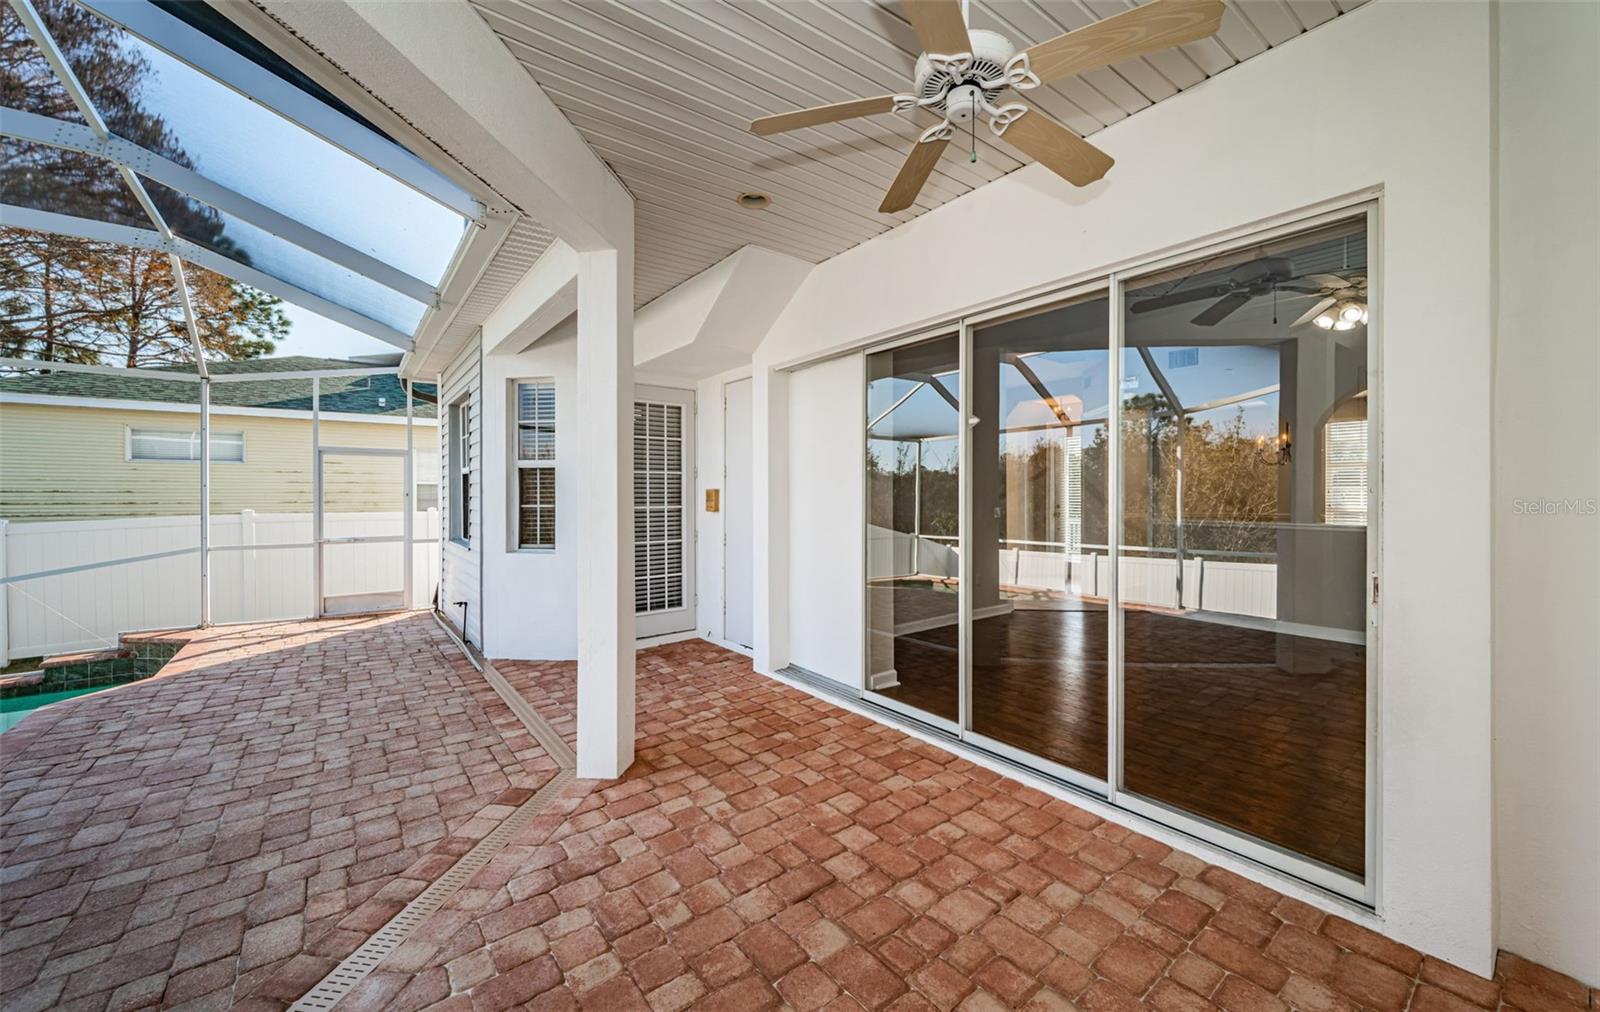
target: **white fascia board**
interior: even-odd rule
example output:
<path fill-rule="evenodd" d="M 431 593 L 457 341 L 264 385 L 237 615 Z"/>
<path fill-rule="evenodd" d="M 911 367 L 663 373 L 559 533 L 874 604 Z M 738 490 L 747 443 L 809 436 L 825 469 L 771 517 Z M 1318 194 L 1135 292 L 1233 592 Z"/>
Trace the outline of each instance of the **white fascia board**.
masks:
<path fill-rule="evenodd" d="M 557 239 L 542 255 L 482 323 L 482 338 L 484 354 L 522 351 L 544 336 L 553 327 L 577 311 L 578 254 L 566 241 Z"/>
<path fill-rule="evenodd" d="M 426 4 L 355 3 L 350 0 L 262 0 L 258 5 L 391 107 L 519 209 L 531 214 L 581 252 L 613 249 L 631 254 L 633 245 L 633 197 L 466 0 L 439 0 Z"/>
<path fill-rule="evenodd" d="M 470 227 L 468 236 L 459 244 L 439 286 L 439 295 L 434 305 L 428 308 L 415 331 L 413 347 L 402 362 L 399 373 L 403 378 L 420 378 L 438 375 L 459 353 L 461 342 L 442 343 L 454 326 L 467 300 L 522 216 L 517 211 L 491 208 L 481 225 Z"/>
<path fill-rule="evenodd" d="M 66 407 L 95 410 L 115 410 L 199 414 L 199 405 L 195 404 L 90 398 L 0 392 L 0 405 L 10 404 Z M 308 411 L 219 405 L 212 403 L 210 414 L 302 420 L 309 424 L 312 414 Z M 407 420 L 404 416 L 381 416 L 358 413 L 324 411 L 319 412 L 321 420 L 386 425 L 405 425 Z M 437 418 L 413 417 L 413 424 L 421 426 L 438 426 Z"/>

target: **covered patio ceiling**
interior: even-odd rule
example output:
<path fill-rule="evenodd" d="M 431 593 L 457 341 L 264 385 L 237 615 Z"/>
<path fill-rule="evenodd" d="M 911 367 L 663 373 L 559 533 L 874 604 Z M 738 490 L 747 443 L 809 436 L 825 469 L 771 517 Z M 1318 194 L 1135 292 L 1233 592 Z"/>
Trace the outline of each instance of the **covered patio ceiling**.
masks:
<path fill-rule="evenodd" d="M 555 4 L 512 0 L 470 0 L 479 13 L 594 149 L 612 166 L 637 199 L 636 296 L 640 306 L 747 244 L 757 244 L 816 264 L 1022 166 L 1011 151 L 978 133 L 978 162 L 947 153 L 914 206 L 898 215 L 875 210 L 924 122 L 890 115 L 758 138 L 747 130 L 751 118 L 908 88 L 920 46 L 896 1 L 775 3 L 741 0 L 688 4 L 602 0 Z M 1066 79 L 1034 93 L 1038 106 L 1086 136 L 1357 8 L 1364 0 L 1233 0 L 1217 37 Z M 1016 39 L 1042 40 L 1134 7 L 1130 0 L 1038 0 L 1015 3 L 972 0 L 969 23 Z M 747 210 L 735 201 L 745 190 L 768 194 L 772 203 L 765 210 Z"/>

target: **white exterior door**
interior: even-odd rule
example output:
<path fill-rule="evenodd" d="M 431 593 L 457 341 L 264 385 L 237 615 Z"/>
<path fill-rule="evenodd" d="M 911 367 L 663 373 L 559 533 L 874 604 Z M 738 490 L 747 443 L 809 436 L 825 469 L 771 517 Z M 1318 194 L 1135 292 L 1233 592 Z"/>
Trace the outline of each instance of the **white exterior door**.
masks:
<path fill-rule="evenodd" d="M 724 614 L 723 634 L 726 640 L 748 648 L 753 644 L 753 533 L 752 380 L 743 379 L 724 386 L 724 470 L 722 500 L 724 519 Z"/>
<path fill-rule="evenodd" d="M 634 491 L 636 636 L 644 638 L 692 630 L 695 625 L 692 498 L 694 485 L 694 392 L 658 387 L 638 386 L 634 408 Z"/>

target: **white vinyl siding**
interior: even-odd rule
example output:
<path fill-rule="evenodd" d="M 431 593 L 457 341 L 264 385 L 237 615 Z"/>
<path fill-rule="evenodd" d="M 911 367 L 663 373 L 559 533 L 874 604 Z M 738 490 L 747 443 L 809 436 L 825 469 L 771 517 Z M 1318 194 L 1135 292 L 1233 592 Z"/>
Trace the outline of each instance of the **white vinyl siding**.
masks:
<path fill-rule="evenodd" d="M 1364 526 L 1368 518 L 1368 425 L 1365 419 L 1327 422 L 1324 432 L 1325 523 L 1333 525 Z"/>
<path fill-rule="evenodd" d="M 556 548 L 556 386 L 551 378 L 515 382 L 513 403 L 513 452 L 515 503 L 515 545 L 521 550 L 548 550 Z"/>
<path fill-rule="evenodd" d="M 201 455 L 200 436 L 198 430 L 184 430 L 129 428 L 126 432 L 126 459 L 131 462 L 199 462 Z M 213 432 L 211 436 L 211 460 L 215 463 L 240 463 L 244 461 L 245 439 L 243 432 Z"/>
<path fill-rule="evenodd" d="M 439 487 L 443 530 L 451 534 L 442 547 L 439 607 L 474 645 L 482 645 L 480 581 L 480 560 L 476 542 L 455 541 L 456 521 L 453 516 L 464 483 L 471 504 L 481 503 L 481 382 L 478 341 L 474 339 L 465 346 L 440 377 L 439 391 L 441 408 L 440 454 L 448 475 Z M 451 451 L 464 456 L 465 482 L 451 481 L 448 472 Z M 467 408 L 465 432 L 459 430 L 449 406 L 464 403 Z M 469 529 L 474 522 L 470 507 L 465 518 Z"/>

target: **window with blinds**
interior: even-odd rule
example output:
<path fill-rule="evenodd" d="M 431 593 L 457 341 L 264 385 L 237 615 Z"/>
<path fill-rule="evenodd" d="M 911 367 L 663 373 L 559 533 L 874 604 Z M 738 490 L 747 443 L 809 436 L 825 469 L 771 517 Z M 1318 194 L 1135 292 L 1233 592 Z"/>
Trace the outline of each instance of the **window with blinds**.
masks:
<path fill-rule="evenodd" d="M 152 462 L 197 462 L 201 459 L 199 431 L 144 429 L 133 428 L 128 431 L 127 457 L 129 461 Z M 244 462 L 244 434 L 240 432 L 212 432 L 210 458 L 214 462 Z"/>
<path fill-rule="evenodd" d="M 1325 522 L 1332 525 L 1365 526 L 1368 515 L 1368 495 L 1367 422 L 1364 418 L 1328 422 L 1324 431 L 1324 506 Z"/>
<path fill-rule="evenodd" d="M 470 546 L 473 516 L 471 464 L 471 421 L 470 398 L 466 397 L 450 405 L 447 420 L 447 448 L 450 485 L 447 504 L 451 540 Z"/>
<path fill-rule="evenodd" d="M 553 549 L 556 545 L 556 399 L 554 381 L 549 379 L 516 382 L 514 404 L 515 468 L 517 496 L 516 538 L 518 549 Z"/>
<path fill-rule="evenodd" d="M 636 612 L 642 614 L 683 608 L 685 595 L 684 422 L 685 407 L 681 404 L 641 401 L 634 404 L 635 583 Z"/>

